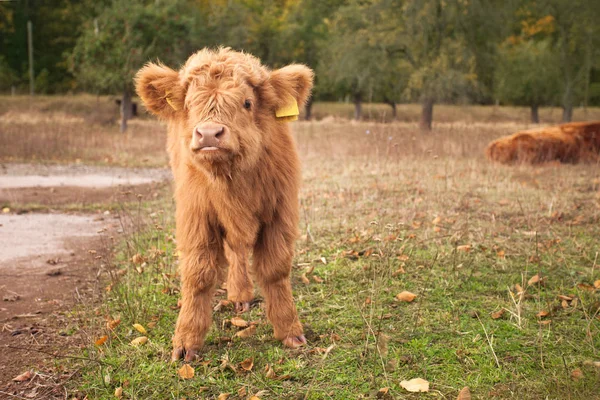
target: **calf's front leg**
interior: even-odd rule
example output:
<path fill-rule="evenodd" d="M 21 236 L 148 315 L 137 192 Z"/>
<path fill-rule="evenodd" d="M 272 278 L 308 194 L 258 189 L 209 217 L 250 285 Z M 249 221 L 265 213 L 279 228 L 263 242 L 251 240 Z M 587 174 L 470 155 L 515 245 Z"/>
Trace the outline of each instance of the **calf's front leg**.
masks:
<path fill-rule="evenodd" d="M 228 299 L 234 303 L 236 312 L 241 313 L 248 311 L 254 295 L 253 290 L 253 284 L 248 273 L 248 252 L 247 248 L 243 246 L 233 247 L 225 243 L 225 254 L 229 264 L 227 280 L 227 289 Z"/>
<path fill-rule="evenodd" d="M 212 309 L 211 304 L 218 279 L 218 249 L 205 248 L 204 251 L 196 251 L 184 255 L 180 261 L 181 287 L 181 307 L 172 341 L 173 345 L 172 360 L 175 361 L 183 357 L 188 361 L 192 361 L 204 343 L 204 339 L 212 321 Z"/>

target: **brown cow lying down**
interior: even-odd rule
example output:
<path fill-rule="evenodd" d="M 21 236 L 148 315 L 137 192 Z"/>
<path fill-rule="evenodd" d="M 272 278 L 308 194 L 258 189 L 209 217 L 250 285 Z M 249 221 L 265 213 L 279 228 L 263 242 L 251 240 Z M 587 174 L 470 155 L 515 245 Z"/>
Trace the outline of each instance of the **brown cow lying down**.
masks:
<path fill-rule="evenodd" d="M 486 155 L 491 160 L 506 164 L 513 163 L 538 163 L 550 161 L 558 161 L 566 163 L 587 162 L 594 162 L 600 160 L 600 121 L 594 122 L 578 122 L 519 132 L 512 135 L 495 140 L 486 148 Z"/>
<path fill-rule="evenodd" d="M 303 65 L 290 65 L 272 72 L 251 55 L 222 48 L 214 50 L 204 49 L 191 56 L 180 70 L 176 71 L 159 64 L 149 63 L 136 74 L 136 90 L 148 110 L 168 122 L 167 146 L 175 182 L 177 248 L 180 253 L 181 307 L 174 334 L 172 359 L 192 360 L 202 346 L 211 322 L 211 304 L 216 285 L 224 280 L 226 268 L 228 264 L 227 282 L 228 298 L 234 302 L 238 312 L 247 311 L 253 296 L 252 275 L 260 286 L 265 299 L 267 316 L 274 328 L 274 336 L 290 347 L 299 347 L 306 342 L 293 300 L 290 279 L 298 219 L 298 190 L 300 178 L 300 164 L 287 121 L 296 119 L 298 108 L 306 102 L 312 88 L 313 72 Z M 253 253 L 253 263 L 249 270 L 249 252 Z"/>

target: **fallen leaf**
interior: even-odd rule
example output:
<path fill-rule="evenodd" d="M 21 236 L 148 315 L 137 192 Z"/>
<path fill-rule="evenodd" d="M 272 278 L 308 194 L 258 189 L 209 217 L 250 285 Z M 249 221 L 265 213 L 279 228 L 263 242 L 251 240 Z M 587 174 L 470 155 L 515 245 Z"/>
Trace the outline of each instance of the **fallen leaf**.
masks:
<path fill-rule="evenodd" d="M 573 299 L 573 297 L 563 295 L 559 295 L 556 297 L 560 300 L 567 301 L 572 301 Z"/>
<path fill-rule="evenodd" d="M 101 346 L 103 344 L 107 341 L 108 337 L 107 335 L 103 335 L 95 341 L 95 345 L 97 346 Z"/>
<path fill-rule="evenodd" d="M 312 277 L 315 282 L 319 283 L 323 283 L 324 281 L 323 279 L 315 275 L 312 276 Z"/>
<path fill-rule="evenodd" d="M 597 361 L 587 360 L 583 362 L 584 365 L 591 366 L 598 368 L 600 368 L 600 361 Z"/>
<path fill-rule="evenodd" d="M 111 320 L 113 319 L 108 318 L 107 321 L 107 327 L 109 330 L 113 330 L 120 324 L 121 320 L 119 319 Z"/>
<path fill-rule="evenodd" d="M 216 306 L 212 309 L 216 312 L 220 311 L 225 307 L 229 306 L 231 303 L 230 301 L 226 300 L 220 300 Z"/>
<path fill-rule="evenodd" d="M 471 400 L 471 395 L 469 387 L 468 388 L 467 386 L 462 389 L 461 390 L 458 395 L 457 400 Z"/>
<path fill-rule="evenodd" d="M 428 392 L 429 390 L 429 382 L 421 378 L 415 378 L 408 381 L 404 380 L 400 382 L 400 386 L 404 388 L 406 390 L 410 392 Z"/>
<path fill-rule="evenodd" d="M 115 397 L 120 398 L 122 397 L 123 390 L 122 387 L 117 387 L 115 390 L 114 395 Z"/>
<path fill-rule="evenodd" d="M 441 217 L 439 216 L 437 216 L 433 219 L 432 224 L 435 225 L 436 225 L 440 223 L 441 221 Z"/>
<path fill-rule="evenodd" d="M 248 322 L 243 319 L 239 317 L 235 317 L 231 318 L 231 324 L 237 327 L 239 327 L 244 328 L 249 326 Z"/>
<path fill-rule="evenodd" d="M 501 308 L 501 309 L 495 312 L 491 313 L 492 320 L 493 319 L 497 319 L 501 318 L 504 313 L 505 313 L 505 309 L 503 308 Z"/>
<path fill-rule="evenodd" d="M 276 379 L 276 375 L 273 369 L 270 364 L 267 364 L 265 367 L 266 377 L 270 379 Z"/>
<path fill-rule="evenodd" d="M 387 357 L 388 353 L 388 345 L 390 338 L 387 334 L 380 333 L 377 338 L 377 348 L 379 352 L 382 357 Z"/>
<path fill-rule="evenodd" d="M 237 332 L 235 335 L 236 336 L 242 338 L 246 338 L 251 336 L 255 334 L 256 332 L 256 326 L 254 325 L 252 325 L 247 328 Z"/>
<path fill-rule="evenodd" d="M 248 400 L 261 400 L 258 396 L 254 395 L 255 396 L 253 396 Z"/>
<path fill-rule="evenodd" d="M 528 286 L 531 286 L 536 284 L 540 282 L 541 278 L 540 278 L 539 274 L 537 274 L 533 276 L 528 280 Z"/>
<path fill-rule="evenodd" d="M 310 280 L 307 278 L 306 273 L 304 273 L 301 275 L 301 279 L 303 283 L 307 285 L 310 284 Z"/>
<path fill-rule="evenodd" d="M 230 394 L 231 393 L 222 393 L 218 396 L 217 400 L 227 400 L 229 398 Z"/>
<path fill-rule="evenodd" d="M 23 382 L 31 379 L 33 376 L 32 372 L 29 370 L 23 373 L 12 379 L 12 381 L 19 382 Z"/>
<path fill-rule="evenodd" d="M 521 285 L 517 283 L 516 285 L 515 283 L 515 289 L 518 295 L 519 294 L 524 292 L 524 290 Z"/>
<path fill-rule="evenodd" d="M 376 398 L 385 400 L 392 399 L 392 397 L 389 392 L 389 387 L 380 388 L 376 395 Z"/>
<path fill-rule="evenodd" d="M 543 325 L 547 325 L 551 324 L 552 320 L 542 320 L 537 322 L 539 323 L 537 324 Z"/>
<path fill-rule="evenodd" d="M 536 316 L 540 318 L 541 318 L 545 317 L 549 315 L 549 312 L 544 310 L 539 311 L 536 315 Z"/>
<path fill-rule="evenodd" d="M 595 280 L 597 281 L 594 281 L 593 285 L 596 289 L 600 289 L 600 280 Z"/>
<path fill-rule="evenodd" d="M 582 378 L 583 377 L 583 373 L 581 369 L 579 368 L 575 368 L 571 373 L 571 378 L 576 381 Z"/>
<path fill-rule="evenodd" d="M 148 340 L 149 339 L 145 336 L 141 336 L 135 339 L 134 339 L 130 342 L 131 344 L 136 346 L 145 344 Z"/>
<path fill-rule="evenodd" d="M 136 323 L 137 324 L 133 324 L 133 327 L 139 332 L 143 334 L 147 334 L 147 332 L 145 328 L 140 324 Z"/>
<path fill-rule="evenodd" d="M 417 296 L 417 295 L 407 291 L 404 291 L 396 295 L 396 299 L 400 301 L 407 302 L 412 302 Z"/>
<path fill-rule="evenodd" d="M 325 257 L 321 257 L 320 259 L 323 264 L 327 264 L 327 261 Z"/>
<path fill-rule="evenodd" d="M 188 364 L 184 364 L 177 372 L 179 376 L 183 379 L 190 379 L 194 377 L 195 373 L 194 368 L 192 367 Z"/>
<path fill-rule="evenodd" d="M 144 259 L 142 255 L 138 253 L 134 255 L 131 260 L 134 264 L 142 264 L 144 261 Z"/>
<path fill-rule="evenodd" d="M 253 367 L 254 363 L 253 362 L 253 358 L 248 358 L 246 359 L 240 363 L 240 367 L 244 370 L 247 371 L 251 371 Z"/>
<path fill-rule="evenodd" d="M 579 289 L 591 292 L 593 292 L 597 289 L 593 286 L 588 284 L 583 283 L 579 283 L 577 286 Z"/>
<path fill-rule="evenodd" d="M 470 252 L 471 250 L 471 245 L 459 245 L 461 246 L 457 246 L 456 249 L 457 251 L 466 252 Z"/>
<path fill-rule="evenodd" d="M 5 214 L 10 212 L 10 208 L 6 207 L 2 209 L 2 213 L 3 213 Z"/>
<path fill-rule="evenodd" d="M 497 255 L 497 257 L 501 258 L 505 258 L 505 252 L 504 250 L 500 250 L 496 253 Z"/>
<path fill-rule="evenodd" d="M 247 391 L 245 387 L 241 387 L 238 391 L 238 397 L 242 398 L 246 397 L 247 393 Z"/>

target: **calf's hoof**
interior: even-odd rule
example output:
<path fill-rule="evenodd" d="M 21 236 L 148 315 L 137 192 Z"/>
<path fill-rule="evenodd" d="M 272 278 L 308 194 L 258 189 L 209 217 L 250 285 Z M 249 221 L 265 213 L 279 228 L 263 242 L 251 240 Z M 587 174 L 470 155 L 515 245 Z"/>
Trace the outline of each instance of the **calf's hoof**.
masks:
<path fill-rule="evenodd" d="M 239 314 L 244 313 L 250 310 L 250 302 L 235 302 L 235 312 Z"/>
<path fill-rule="evenodd" d="M 196 350 L 188 349 L 187 350 L 183 347 L 179 346 L 173 348 L 171 359 L 172 362 L 177 361 L 183 357 L 184 361 L 189 362 L 194 361 L 198 353 Z"/>
<path fill-rule="evenodd" d="M 282 342 L 285 346 L 293 349 L 298 348 L 307 344 L 307 342 L 305 337 L 303 334 L 298 336 L 293 336 L 287 337 L 282 340 Z"/>

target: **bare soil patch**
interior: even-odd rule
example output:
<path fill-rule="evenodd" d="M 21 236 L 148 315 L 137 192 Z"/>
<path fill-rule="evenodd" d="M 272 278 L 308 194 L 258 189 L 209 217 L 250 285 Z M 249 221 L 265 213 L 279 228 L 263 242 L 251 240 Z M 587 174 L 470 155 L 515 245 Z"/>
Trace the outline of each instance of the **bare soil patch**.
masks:
<path fill-rule="evenodd" d="M 81 346 L 83 341 L 77 314 L 72 312 L 74 304 L 92 299 L 91 294 L 97 291 L 97 273 L 109 256 L 113 241 L 122 230 L 121 221 L 114 212 L 103 211 L 101 205 L 116 202 L 137 201 L 141 198 L 151 198 L 164 185 L 170 174 L 164 169 L 143 169 L 103 168 L 84 166 L 49 166 L 18 164 L 0 166 L 0 205 L 10 205 L 8 213 L 0 214 L 0 304 L 0 397 L 17 395 L 38 398 L 64 397 L 63 385 L 74 373 L 61 366 L 65 350 Z M 72 209 L 89 204 L 100 205 L 91 214 L 71 213 L 27 213 L 27 204 L 56 205 L 70 205 Z M 12 378 L 30 369 L 36 371 L 33 379 L 22 383 L 11 382 Z"/>

